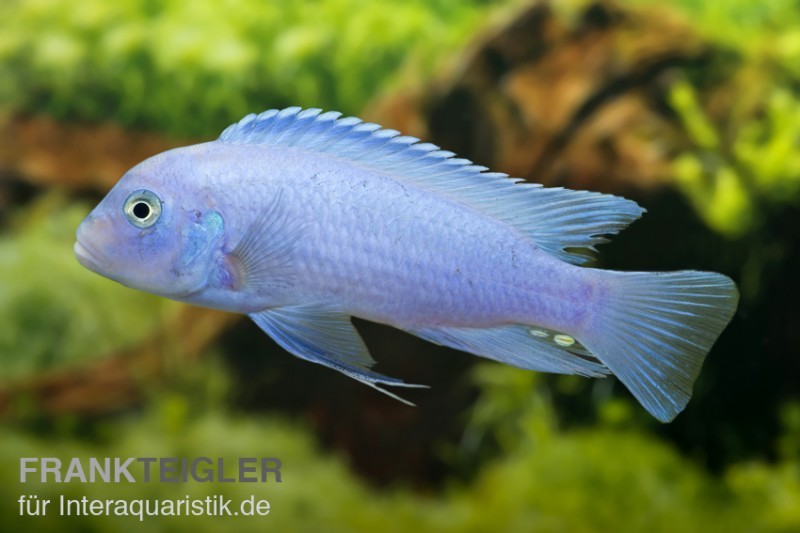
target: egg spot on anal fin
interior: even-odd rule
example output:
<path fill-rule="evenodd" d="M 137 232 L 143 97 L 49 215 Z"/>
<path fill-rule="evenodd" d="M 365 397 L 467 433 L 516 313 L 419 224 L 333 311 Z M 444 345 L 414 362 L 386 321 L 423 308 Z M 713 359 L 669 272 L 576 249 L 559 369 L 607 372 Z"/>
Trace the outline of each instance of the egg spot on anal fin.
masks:
<path fill-rule="evenodd" d="M 554 342 L 560 346 L 567 347 L 574 345 L 576 341 L 573 337 L 565 334 L 558 334 L 553 337 Z"/>
<path fill-rule="evenodd" d="M 526 333 L 532 340 L 540 342 L 545 342 L 560 349 L 575 354 L 591 357 L 591 353 L 573 336 L 557 330 L 553 330 L 545 327 L 535 325 L 526 327 Z"/>

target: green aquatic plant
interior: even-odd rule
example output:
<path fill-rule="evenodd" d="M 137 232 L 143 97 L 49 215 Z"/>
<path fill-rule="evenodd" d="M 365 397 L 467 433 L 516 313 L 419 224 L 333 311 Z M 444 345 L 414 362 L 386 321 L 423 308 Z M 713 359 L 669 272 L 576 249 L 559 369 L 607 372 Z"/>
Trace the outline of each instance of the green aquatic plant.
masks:
<path fill-rule="evenodd" d="M 486 23 L 487 12 L 497 11 L 497 6 L 482 0 L 393 1 L 329 0 L 310 2 L 243 0 L 204 2 L 154 0 L 86 1 L 76 4 L 50 0 L 0 2 L 0 19 L 5 22 L 0 38 L 0 106 L 15 110 L 44 112 L 62 119 L 89 121 L 115 121 L 124 125 L 199 137 L 218 130 L 247 113 L 291 105 L 334 108 L 346 113 L 358 113 L 380 90 L 397 80 L 394 75 L 409 61 L 419 70 L 430 73 L 443 57 L 461 47 Z"/>
<path fill-rule="evenodd" d="M 797 140 L 800 136 L 800 97 L 783 87 L 771 88 L 766 95 L 763 109 L 759 114 L 745 118 L 727 133 L 728 140 L 723 141 L 699 103 L 696 91 L 687 81 L 681 81 L 673 86 L 671 96 L 673 106 L 681 118 L 695 148 L 682 152 L 673 163 L 678 185 L 711 228 L 731 236 L 739 236 L 756 228 L 764 212 L 797 201 L 800 191 L 800 159 L 797 155 Z"/>
<path fill-rule="evenodd" d="M 480 391 L 473 422 L 502 441 L 502 452 L 481 464 L 472 481 L 453 481 L 421 493 L 399 485 L 378 491 L 349 471 L 344 458 L 319 450 L 305 424 L 280 418 L 229 413 L 196 397 L 217 398 L 222 388 L 210 394 L 204 380 L 217 381 L 220 375 L 213 361 L 202 364 L 195 377 L 182 385 L 156 394 L 140 414 L 100 422 L 93 439 L 61 435 L 55 447 L 52 433 L 43 438 L 4 424 L 0 450 L 0 513 L 16 528 L 35 525 L 38 531 L 62 531 L 65 523 L 88 532 L 135 528 L 146 531 L 214 531 L 233 526 L 239 531 L 287 530 L 298 531 L 534 531 L 731 531 L 789 532 L 800 528 L 800 480 L 797 460 L 788 455 L 776 464 L 750 463 L 736 464 L 720 478 L 711 477 L 699 466 L 653 436 L 611 420 L 590 429 L 560 430 L 541 380 L 532 373 L 491 364 L 479 367 Z M 21 484 L 19 466 L 20 449 L 26 457 L 58 457 L 66 464 L 74 456 L 88 463 L 88 457 L 201 457 L 224 458 L 226 476 L 236 476 L 236 460 L 243 457 L 274 457 L 281 460 L 281 482 L 253 483 L 244 482 L 58 483 L 31 479 Z M 262 517 L 177 517 L 161 516 L 145 517 L 142 524 L 133 516 L 19 516 L 19 495 L 30 494 L 57 502 L 59 497 L 121 500 L 223 497 L 237 504 L 251 497 L 270 501 L 270 514 Z M 795 416 L 789 408 L 786 423 L 791 435 Z M 503 416 L 482 419 L 486 412 Z M 517 401 L 524 390 L 527 401 Z"/>
<path fill-rule="evenodd" d="M 800 76 L 800 32 L 797 28 L 800 17 L 796 2 L 789 0 L 754 2 L 749 0 L 694 2 L 681 0 L 670 7 L 687 16 L 696 32 L 705 37 L 715 53 L 703 70 L 691 71 L 672 84 L 669 100 L 688 138 L 689 146 L 674 158 L 674 168 L 677 184 L 710 227 L 731 238 L 758 231 L 767 214 L 800 201 L 800 159 L 797 155 L 800 135 L 800 97 L 796 89 Z M 651 4 L 638 0 L 629 0 L 634 4 Z"/>

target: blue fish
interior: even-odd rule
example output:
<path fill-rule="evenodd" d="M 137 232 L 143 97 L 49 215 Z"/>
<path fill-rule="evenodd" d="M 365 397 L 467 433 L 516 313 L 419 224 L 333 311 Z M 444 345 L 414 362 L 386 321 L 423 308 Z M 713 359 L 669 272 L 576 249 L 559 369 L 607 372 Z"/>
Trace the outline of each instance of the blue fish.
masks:
<path fill-rule="evenodd" d="M 529 370 L 598 377 L 614 374 L 655 418 L 669 422 L 686 406 L 706 354 L 735 312 L 739 295 L 733 281 L 721 274 L 688 270 L 671 272 L 622 272 L 580 267 L 604 236 L 617 233 L 645 212 L 634 202 L 617 196 L 530 184 L 486 169 L 417 139 L 339 113 L 293 107 L 249 115 L 226 129 L 217 140 L 163 152 L 130 169 L 78 228 L 75 252 L 81 265 L 128 286 L 192 304 L 247 314 L 273 339 L 295 356 L 333 368 L 397 398 L 382 386 L 416 386 L 371 371 L 374 361 L 350 321 L 352 316 L 390 325 L 432 342 Z"/>

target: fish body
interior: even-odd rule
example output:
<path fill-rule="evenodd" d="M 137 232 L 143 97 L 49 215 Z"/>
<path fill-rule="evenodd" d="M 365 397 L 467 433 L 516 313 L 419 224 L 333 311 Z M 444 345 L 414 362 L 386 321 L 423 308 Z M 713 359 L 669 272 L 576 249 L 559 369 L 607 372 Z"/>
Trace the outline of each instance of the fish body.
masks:
<path fill-rule="evenodd" d="M 313 302 L 339 305 L 345 313 L 405 328 L 427 325 L 481 327 L 504 323 L 527 323 L 572 330 L 574 318 L 587 308 L 586 296 L 596 284 L 590 271 L 556 260 L 509 226 L 442 197 L 408 187 L 392 179 L 347 162 L 312 156 L 296 150 L 247 145 L 231 146 L 213 142 L 162 155 L 165 168 L 173 156 L 190 165 L 182 173 L 205 169 L 203 197 L 213 199 L 205 208 L 221 213 L 227 227 L 219 242 L 219 268 L 226 269 L 224 258 L 234 249 L 264 208 L 279 198 L 282 216 L 303 228 L 286 260 L 292 267 L 272 271 L 266 285 L 214 283 L 214 276 L 207 276 L 194 291 L 177 297 L 187 302 L 241 312 Z M 159 184 L 146 182 L 144 178 L 137 183 L 155 188 Z M 182 197 L 194 196 L 190 189 L 180 192 Z M 313 224 L 304 222 L 313 213 Z M 235 174 L 225 167 L 234 164 Z M 266 175 L 262 169 L 277 169 Z"/>
<path fill-rule="evenodd" d="M 737 293 L 734 283 L 720 274 L 690 271 L 666 273 L 624 273 L 580 267 L 586 256 L 574 253 L 575 249 L 593 250 L 603 234 L 616 233 L 644 212 L 636 203 L 609 195 L 524 184 L 397 133 L 333 113 L 293 108 L 248 116 L 228 129 L 215 141 L 164 152 L 131 169 L 78 228 L 76 251 L 79 261 L 92 270 L 124 284 L 189 303 L 247 314 L 288 351 L 299 357 L 337 369 L 369 385 L 409 385 L 370 370 L 374 362 L 349 320 L 353 316 L 391 325 L 431 341 L 524 368 L 599 377 L 615 373 L 656 418 L 669 421 L 685 406 L 704 357 L 736 309 Z"/>

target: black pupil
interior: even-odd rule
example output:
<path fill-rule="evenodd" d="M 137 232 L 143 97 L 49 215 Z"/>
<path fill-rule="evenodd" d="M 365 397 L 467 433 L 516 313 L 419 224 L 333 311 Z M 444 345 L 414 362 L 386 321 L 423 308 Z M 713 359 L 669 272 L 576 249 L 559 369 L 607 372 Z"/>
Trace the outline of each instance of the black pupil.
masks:
<path fill-rule="evenodd" d="M 143 202 L 137 202 L 133 207 L 132 211 L 135 217 L 142 220 L 147 218 L 150 214 L 150 209 L 149 205 Z"/>

